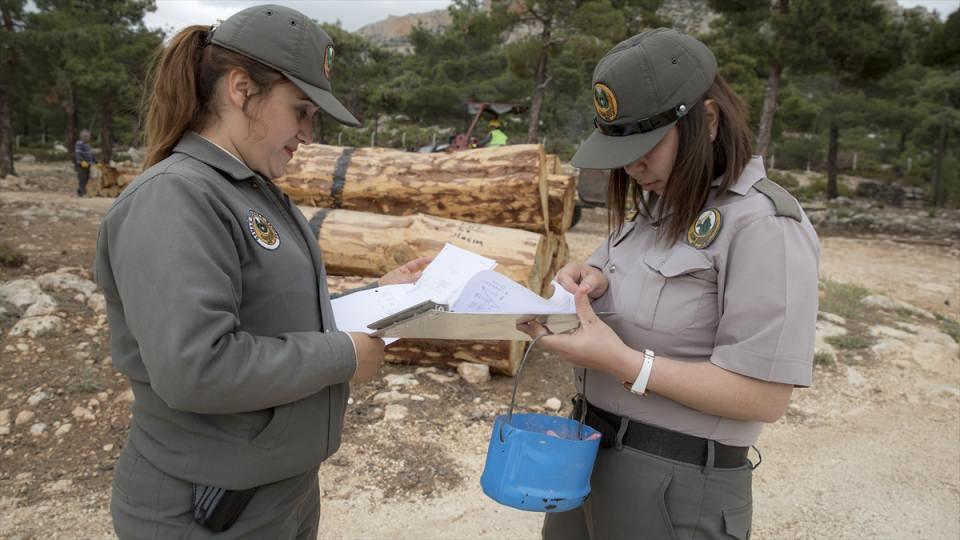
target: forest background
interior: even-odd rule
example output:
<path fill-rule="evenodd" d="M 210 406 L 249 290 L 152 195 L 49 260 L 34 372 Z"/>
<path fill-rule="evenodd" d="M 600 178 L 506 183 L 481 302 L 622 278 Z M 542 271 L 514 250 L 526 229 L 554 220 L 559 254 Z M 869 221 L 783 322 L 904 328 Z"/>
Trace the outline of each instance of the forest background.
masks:
<path fill-rule="evenodd" d="M 665 6 L 677 0 L 457 0 L 448 8 L 451 23 L 440 28 L 414 27 L 404 51 L 384 46 L 338 25 L 323 24 L 338 46 L 333 78 L 335 92 L 364 124 L 359 128 L 346 128 L 319 114 L 314 139 L 327 144 L 417 149 L 465 131 L 470 119 L 463 108 L 466 102 L 516 103 L 522 112 L 502 117 L 511 142 L 541 142 L 549 152 L 568 158 L 592 128 L 591 75 L 597 60 L 616 43 L 649 27 L 672 26 L 697 35 L 717 53 L 721 73 L 749 102 L 758 150 L 775 168 L 822 172 L 823 181 L 804 188 L 830 198 L 846 194 L 837 174 L 853 174 L 903 186 L 932 206 L 960 207 L 960 10 L 943 20 L 922 8 L 900 9 L 890 0 L 685 0 L 686 9 L 702 13 L 695 25 Z M 154 0 L 0 0 L 0 178 L 16 173 L 16 159 L 69 160 L 80 128 L 91 129 L 99 161 L 127 160 L 126 149 L 143 145 L 140 113 L 147 68 L 153 53 L 171 35 L 145 27 L 144 16 L 156 9 Z"/>

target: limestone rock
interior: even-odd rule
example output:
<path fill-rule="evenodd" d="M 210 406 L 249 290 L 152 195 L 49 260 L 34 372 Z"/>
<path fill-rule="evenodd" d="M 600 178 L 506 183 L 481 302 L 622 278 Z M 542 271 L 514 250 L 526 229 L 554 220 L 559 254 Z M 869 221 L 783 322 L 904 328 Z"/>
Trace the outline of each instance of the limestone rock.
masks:
<path fill-rule="evenodd" d="M 388 386 L 412 386 L 420 384 L 418 380 L 416 379 L 414 374 L 407 373 L 405 374 L 389 374 L 383 377 Z"/>
<path fill-rule="evenodd" d="M 94 414 L 88 409 L 83 407 L 79 407 L 74 408 L 72 412 L 72 416 L 78 419 L 83 420 L 91 421 L 95 419 Z"/>
<path fill-rule="evenodd" d="M 817 318 L 823 319 L 831 323 L 842 326 L 846 324 L 846 318 L 828 312 L 824 312 L 820 311 Z"/>
<path fill-rule="evenodd" d="M 385 421 L 396 421 L 403 420 L 408 414 L 408 408 L 402 405 L 390 404 L 385 407 L 384 418 Z"/>
<path fill-rule="evenodd" d="M 437 373 L 430 372 L 425 375 L 432 380 L 439 383 L 449 383 L 454 381 L 458 379 L 458 376 L 448 375 Z"/>
<path fill-rule="evenodd" d="M 857 370 L 852 367 L 848 366 L 847 368 L 846 375 L 848 384 L 855 387 L 862 387 L 866 383 L 866 379 Z"/>
<path fill-rule="evenodd" d="M 15 425 L 22 425 L 31 421 L 34 417 L 35 413 L 29 410 L 24 410 L 17 414 L 15 421 Z"/>
<path fill-rule="evenodd" d="M 37 280 L 41 287 L 49 289 L 68 290 L 72 290 L 81 293 L 86 298 L 96 291 L 97 285 L 93 282 L 70 273 L 65 269 L 61 269 L 55 272 L 44 274 L 38 277 Z"/>
<path fill-rule="evenodd" d="M 887 310 L 893 310 L 900 309 L 925 318 L 932 319 L 937 318 L 931 312 L 902 301 L 894 299 L 881 295 L 870 295 L 860 300 L 865 305 Z"/>
<path fill-rule="evenodd" d="M 37 423 L 31 426 L 30 431 L 31 435 L 36 436 L 40 436 L 45 432 L 47 425 L 43 423 Z"/>
<path fill-rule="evenodd" d="M 818 335 L 822 335 L 824 338 L 829 337 L 845 335 L 848 333 L 846 328 L 843 327 L 828 321 L 816 321 L 816 331 Z"/>
<path fill-rule="evenodd" d="M 458 365 L 457 370 L 458 374 L 467 382 L 471 384 L 480 384 L 490 380 L 490 373 L 489 366 L 484 364 L 475 364 L 467 362 L 463 362 Z"/>
<path fill-rule="evenodd" d="M 374 403 L 393 403 L 405 400 L 409 398 L 410 395 L 399 392 L 395 390 L 391 390 L 386 392 L 382 392 L 375 395 L 373 399 Z"/>
<path fill-rule="evenodd" d="M 27 336 L 34 338 L 59 333 L 63 330 L 63 320 L 56 316 L 48 315 L 46 316 L 32 317 L 20 320 L 10 331 L 11 336 Z"/>
<path fill-rule="evenodd" d="M 546 409 L 553 411 L 559 411 L 562 406 L 561 400 L 555 397 L 552 397 L 546 400 L 545 405 Z"/>
<path fill-rule="evenodd" d="M 70 432 L 72 428 L 72 424 L 67 423 L 61 425 L 55 432 L 55 436 L 60 437 Z"/>
<path fill-rule="evenodd" d="M 29 397 L 27 401 L 28 405 L 32 406 L 36 405 L 48 397 L 47 393 L 39 391 Z"/>

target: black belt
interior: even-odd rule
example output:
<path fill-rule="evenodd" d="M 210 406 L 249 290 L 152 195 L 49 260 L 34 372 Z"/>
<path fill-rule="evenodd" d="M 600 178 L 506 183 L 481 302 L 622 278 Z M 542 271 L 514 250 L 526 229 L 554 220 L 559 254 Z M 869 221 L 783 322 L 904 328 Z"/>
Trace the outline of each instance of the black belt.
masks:
<path fill-rule="evenodd" d="M 708 454 L 708 439 L 698 437 L 631 420 L 622 440 L 623 444 L 632 448 L 659 456 L 700 466 L 706 466 Z M 622 417 L 588 404 L 585 423 L 602 433 L 601 446 L 609 447 L 615 444 Z M 715 441 L 714 468 L 735 468 L 746 464 L 749 447 L 730 446 Z"/>

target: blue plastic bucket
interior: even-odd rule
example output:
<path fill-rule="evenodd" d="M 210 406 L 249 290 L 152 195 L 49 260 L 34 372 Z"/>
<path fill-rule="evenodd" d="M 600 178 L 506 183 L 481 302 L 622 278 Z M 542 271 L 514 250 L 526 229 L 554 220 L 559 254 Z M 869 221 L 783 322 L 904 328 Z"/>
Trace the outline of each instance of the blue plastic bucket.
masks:
<path fill-rule="evenodd" d="M 494 425 L 481 482 L 484 493 L 499 503 L 526 511 L 549 512 L 563 512 L 581 506 L 590 492 L 590 478 L 600 442 L 599 438 L 585 440 L 598 431 L 575 420 L 539 414 L 515 414 L 511 418 L 506 415 L 498 416 Z M 559 436 L 545 435 L 547 429 L 554 432 Z"/>
<path fill-rule="evenodd" d="M 493 428 L 480 484 L 485 494 L 499 503 L 522 510 L 540 512 L 564 512 L 581 506 L 590 493 L 590 478 L 600 443 L 599 432 L 575 420 L 540 414 L 513 414 L 518 381 L 527 356 L 526 353 L 517 371 L 509 412 L 496 418 Z"/>

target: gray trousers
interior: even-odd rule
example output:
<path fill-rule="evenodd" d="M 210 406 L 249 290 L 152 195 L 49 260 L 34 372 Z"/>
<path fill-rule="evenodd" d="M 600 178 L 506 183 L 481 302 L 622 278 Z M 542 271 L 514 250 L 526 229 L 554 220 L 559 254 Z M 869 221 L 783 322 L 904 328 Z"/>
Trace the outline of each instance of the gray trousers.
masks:
<path fill-rule="evenodd" d="M 192 485 L 159 470 L 144 458 L 129 440 L 116 465 L 112 491 L 111 512 L 115 531 L 120 539 L 232 539 L 237 538 L 298 540 L 317 539 L 320 513 L 319 484 L 317 468 L 297 476 L 260 487 L 236 523 L 227 531 L 216 534 L 193 522 L 191 510 Z"/>
<path fill-rule="evenodd" d="M 620 445 L 616 447 L 600 448 L 591 478 L 591 494 L 582 507 L 562 513 L 547 513 L 541 534 L 545 540 L 696 539 L 749 539 L 752 519 L 752 464 L 730 469 L 715 469 L 710 462 L 703 467 L 665 458 Z"/>

